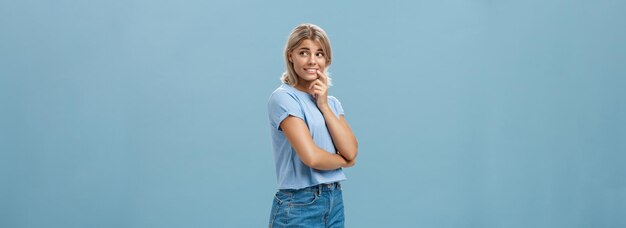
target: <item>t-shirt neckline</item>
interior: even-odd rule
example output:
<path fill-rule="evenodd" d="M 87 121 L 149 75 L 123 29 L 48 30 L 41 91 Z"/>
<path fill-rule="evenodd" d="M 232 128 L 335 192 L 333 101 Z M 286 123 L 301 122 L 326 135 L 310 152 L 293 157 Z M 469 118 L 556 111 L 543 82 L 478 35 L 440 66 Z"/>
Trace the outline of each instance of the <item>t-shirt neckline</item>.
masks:
<path fill-rule="evenodd" d="M 304 95 L 307 95 L 311 96 L 310 94 L 299 90 L 296 88 L 290 85 L 285 83 L 284 85 L 290 88 L 291 90 Z"/>

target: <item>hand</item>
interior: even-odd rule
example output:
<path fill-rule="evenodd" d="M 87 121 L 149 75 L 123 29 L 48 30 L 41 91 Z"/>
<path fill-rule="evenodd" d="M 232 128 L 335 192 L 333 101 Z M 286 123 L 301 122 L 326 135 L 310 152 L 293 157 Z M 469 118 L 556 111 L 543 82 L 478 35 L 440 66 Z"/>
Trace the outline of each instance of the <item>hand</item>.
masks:
<path fill-rule="evenodd" d="M 328 107 L 328 79 L 326 75 L 319 70 L 317 72 L 318 78 L 310 83 L 308 87 L 309 93 L 313 96 L 315 97 L 318 108 Z"/>

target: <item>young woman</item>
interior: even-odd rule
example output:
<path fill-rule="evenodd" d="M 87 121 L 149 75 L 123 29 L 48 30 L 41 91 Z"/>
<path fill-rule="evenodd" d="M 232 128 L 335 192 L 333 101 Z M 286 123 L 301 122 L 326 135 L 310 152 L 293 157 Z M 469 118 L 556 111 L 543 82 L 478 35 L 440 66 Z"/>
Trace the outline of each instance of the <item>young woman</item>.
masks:
<path fill-rule="evenodd" d="M 271 94 L 268 104 L 268 110 L 273 146 L 273 152 L 279 189 L 274 198 L 269 223 L 269 227 L 344 227 L 344 218 L 342 192 L 339 182 L 346 179 L 342 169 L 353 166 L 356 160 L 358 143 L 344 116 L 344 111 L 339 101 L 334 97 L 328 95 L 330 80 L 327 71 L 332 59 L 330 43 L 324 30 L 314 24 L 302 24 L 293 29 L 289 37 L 284 52 L 286 70 L 281 79 L 283 83 Z"/>

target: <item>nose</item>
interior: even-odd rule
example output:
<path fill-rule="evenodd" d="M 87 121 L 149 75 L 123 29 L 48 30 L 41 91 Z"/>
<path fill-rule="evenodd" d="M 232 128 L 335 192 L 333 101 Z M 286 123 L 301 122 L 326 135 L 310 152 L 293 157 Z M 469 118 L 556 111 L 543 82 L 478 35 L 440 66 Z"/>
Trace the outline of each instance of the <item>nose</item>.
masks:
<path fill-rule="evenodd" d="M 307 62 L 309 66 L 310 65 L 313 66 L 317 63 L 314 55 L 310 55 Z"/>

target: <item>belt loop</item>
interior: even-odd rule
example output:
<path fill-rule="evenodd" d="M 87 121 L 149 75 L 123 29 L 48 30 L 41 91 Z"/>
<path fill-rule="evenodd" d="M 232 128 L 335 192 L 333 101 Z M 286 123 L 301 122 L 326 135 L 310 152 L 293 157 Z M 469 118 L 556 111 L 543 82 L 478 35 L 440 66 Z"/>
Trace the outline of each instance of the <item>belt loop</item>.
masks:
<path fill-rule="evenodd" d="M 321 196 L 322 188 L 322 184 L 319 184 L 318 187 L 318 197 Z"/>

